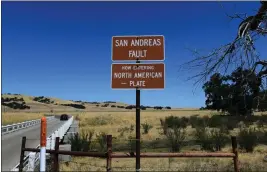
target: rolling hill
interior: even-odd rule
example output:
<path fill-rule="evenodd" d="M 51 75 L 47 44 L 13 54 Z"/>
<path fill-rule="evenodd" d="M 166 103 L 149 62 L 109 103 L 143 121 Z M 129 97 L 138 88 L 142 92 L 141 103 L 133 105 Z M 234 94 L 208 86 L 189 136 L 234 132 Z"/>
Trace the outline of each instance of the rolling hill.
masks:
<path fill-rule="evenodd" d="M 111 101 L 97 102 L 92 102 L 69 100 L 64 100 L 52 97 L 36 96 L 32 96 L 17 94 L 2 94 L 1 103 L 2 108 L 2 112 L 22 112 L 20 111 L 27 112 L 68 112 L 91 111 L 130 111 L 135 110 L 135 106 L 124 103 Z M 144 110 L 154 110 L 155 108 L 159 110 L 165 110 L 163 109 L 169 110 L 174 108 L 168 107 L 164 107 L 158 106 L 154 107 L 144 106 L 140 106 Z"/>

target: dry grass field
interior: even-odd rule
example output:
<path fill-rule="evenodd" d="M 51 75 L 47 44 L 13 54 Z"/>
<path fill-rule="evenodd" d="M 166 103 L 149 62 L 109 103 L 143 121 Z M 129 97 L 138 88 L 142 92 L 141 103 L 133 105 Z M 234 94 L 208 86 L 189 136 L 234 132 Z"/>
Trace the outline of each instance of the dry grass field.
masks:
<path fill-rule="evenodd" d="M 135 113 L 135 109 L 130 110 L 128 109 L 114 107 L 110 107 L 113 105 L 118 106 L 128 106 L 128 104 L 123 103 L 119 102 L 113 103 L 109 103 L 109 107 L 100 107 L 105 104 L 107 104 L 103 102 L 99 102 L 99 106 L 94 105 L 96 104 L 84 103 L 83 105 L 87 108 L 83 109 L 79 109 L 67 106 L 63 106 L 60 104 L 82 104 L 70 100 L 64 100 L 56 98 L 50 97 L 45 97 L 55 102 L 52 104 L 48 104 L 39 102 L 32 100 L 36 97 L 24 95 L 9 95 L 5 94 L 1 96 L 3 98 L 15 98 L 15 97 L 19 99 L 21 98 L 25 101 L 26 105 L 30 106 L 30 109 L 21 110 L 19 109 L 14 109 L 1 105 L 2 117 L 2 125 L 12 124 L 13 123 L 22 122 L 28 120 L 32 120 L 40 118 L 45 114 L 52 114 L 50 113 L 57 114 L 67 113 L 74 114 L 78 114 L 86 112 L 91 112 L 97 114 L 100 112 L 124 112 L 128 113 L 131 112 Z M 189 108 L 187 109 L 179 108 L 175 108 L 171 110 L 174 111 L 185 111 L 198 110 L 196 109 Z M 145 111 L 153 112 L 157 112 L 159 110 L 155 110 L 151 108 L 149 108 Z M 160 111 L 169 111 L 164 109 Z"/>
<path fill-rule="evenodd" d="M 196 171 L 200 172 L 205 171 L 213 172 L 222 171 L 234 171 L 233 162 L 230 158 L 214 158 L 210 159 L 206 158 L 148 158 L 142 159 L 141 157 L 141 171 L 177 171 Z M 72 161 L 69 165 L 61 164 L 60 167 L 60 171 L 97 171 L 101 172 L 106 171 L 105 167 L 106 163 L 106 159 L 94 158 L 84 158 L 79 157 L 71 159 Z M 266 161 L 265 164 L 262 160 L 264 154 L 256 152 L 252 154 L 241 154 L 240 156 L 241 172 L 255 172 L 266 171 Z M 128 158 L 126 159 L 112 159 L 112 171 L 123 171 L 127 172 L 131 171 L 135 171 L 135 158 L 130 159 Z"/>
<path fill-rule="evenodd" d="M 135 109 L 131 110 L 107 107 L 101 107 L 102 102 L 98 108 L 93 104 L 85 104 L 86 109 L 82 110 L 78 110 L 74 108 L 48 104 L 33 101 L 33 97 L 29 96 L 22 96 L 27 104 L 32 108 L 29 110 L 14 110 L 6 108 L 4 111 L 2 105 L 2 125 L 20 122 L 33 119 L 37 119 L 46 114 L 51 114 L 51 107 L 53 110 L 53 114 L 60 114 L 65 113 L 73 115 L 79 122 L 80 132 L 86 134 L 94 131 L 92 146 L 97 147 L 98 141 L 97 135 L 103 133 L 113 135 L 113 152 L 131 152 L 131 142 L 130 137 L 135 138 Z M 216 114 L 214 111 L 191 109 L 176 108 L 171 110 L 159 110 L 149 109 L 141 111 L 141 124 L 147 123 L 153 127 L 145 135 L 143 132 L 145 128 L 141 127 L 141 152 L 169 152 L 169 147 L 166 143 L 167 139 L 162 133 L 162 128 L 160 120 L 170 116 L 185 117 L 189 118 L 193 116 L 203 117 L 208 116 L 212 116 Z M 231 158 L 145 158 L 141 158 L 141 170 L 144 171 L 233 171 L 233 162 Z M 267 144 L 258 144 L 252 153 L 247 153 L 243 150 L 239 150 L 239 155 L 241 171 L 267 171 L 267 162 L 262 160 L 267 154 Z M 60 167 L 61 171 L 105 171 L 106 159 L 79 157 L 72 157 L 72 161 L 67 164 L 61 161 Z M 191 126 L 187 126 L 185 140 L 187 144 L 181 146 L 181 152 L 201 152 L 199 145 L 190 144 L 194 139 L 194 133 L 196 129 Z M 113 171 L 135 171 L 135 158 L 129 158 L 127 159 L 113 159 L 112 162 Z M 231 152 L 231 145 L 228 143 L 222 148 L 221 152 Z M 51 98 L 59 104 L 70 103 L 77 103 L 70 101 L 66 101 L 54 98 Z M 229 135 L 237 135 L 238 129 L 231 130 Z M 267 113 L 256 113 L 256 116 L 267 115 Z M 114 105 L 125 105 L 127 104 L 118 103 Z M 11 97 L 15 95 L 6 95 Z M 128 128 L 132 128 L 131 132 Z M 267 126 L 265 124 L 265 130 Z"/>
<path fill-rule="evenodd" d="M 80 119 L 80 130 L 86 132 L 91 130 L 95 130 L 97 132 L 103 132 L 111 134 L 115 137 L 118 137 L 120 133 L 116 131 L 120 128 L 128 127 L 131 125 L 135 125 L 135 112 L 133 111 L 131 112 L 85 112 L 78 114 L 74 114 L 74 116 L 78 119 Z M 141 124 L 146 122 L 153 126 L 153 127 L 150 132 L 146 135 L 142 135 L 142 137 L 146 138 L 147 137 L 151 139 L 155 139 L 159 136 L 158 129 L 156 129 L 160 127 L 160 119 L 171 115 L 180 117 L 184 116 L 188 117 L 194 115 L 198 115 L 202 116 L 206 115 L 210 115 L 214 112 L 210 111 L 184 111 L 180 111 L 177 110 L 173 111 L 151 111 L 149 112 L 145 111 L 141 111 Z M 105 123 L 102 126 L 101 123 Z M 127 135 L 124 136 L 127 137 Z"/>
<path fill-rule="evenodd" d="M 33 113 L 17 112 L 10 112 L 8 113 L 2 113 L 2 125 L 5 125 L 17 123 L 25 121 L 39 119 L 43 116 L 45 115 L 42 113 Z"/>
<path fill-rule="evenodd" d="M 126 127 L 133 125 L 135 126 L 135 112 L 84 112 L 86 113 L 74 114 L 75 118 L 79 120 L 80 132 L 83 133 L 88 133 L 91 131 L 95 131 L 94 140 L 96 140 L 96 135 L 101 132 L 112 135 L 114 137 L 113 142 L 113 147 L 117 147 L 120 152 L 119 145 L 123 144 L 126 145 L 129 140 L 129 136 L 135 136 L 135 131 L 131 132 L 126 132 L 121 136 L 119 130 Z M 232 158 L 146 158 L 141 159 L 141 169 L 145 171 L 202 171 L 234 171 Z M 154 127 L 146 134 L 141 134 L 141 141 L 148 142 L 155 141 L 157 138 L 162 139 L 166 137 L 160 134 L 160 118 L 164 118 L 171 115 L 181 117 L 183 116 L 188 117 L 195 115 L 204 116 L 210 116 L 216 113 L 215 112 L 209 111 L 201 111 L 175 111 L 149 112 L 141 111 L 141 124 L 147 122 Z M 267 145 L 257 145 L 253 152 L 254 153 L 247 153 L 242 150 L 239 150 L 240 154 L 240 159 L 241 171 L 267 171 L 267 163 L 262 160 L 267 154 Z M 72 161 L 68 164 L 63 163 L 60 165 L 61 171 L 105 171 L 106 159 L 96 158 L 73 157 Z M 135 171 L 135 159 L 133 158 L 127 159 L 113 159 L 112 162 L 113 171 Z M 168 152 L 168 148 L 165 144 L 165 148 L 154 148 L 154 149 L 143 147 L 142 148 L 141 152 Z M 185 146 L 182 147 L 181 152 L 202 151 L 194 146 Z M 187 133 L 186 140 L 192 140 L 194 129 L 190 127 L 186 127 Z M 222 150 L 222 152 L 231 152 L 231 147 L 228 143 Z M 127 145 L 125 149 L 121 152 L 127 152 Z M 260 115 L 263 113 L 258 113 L 255 115 Z"/>

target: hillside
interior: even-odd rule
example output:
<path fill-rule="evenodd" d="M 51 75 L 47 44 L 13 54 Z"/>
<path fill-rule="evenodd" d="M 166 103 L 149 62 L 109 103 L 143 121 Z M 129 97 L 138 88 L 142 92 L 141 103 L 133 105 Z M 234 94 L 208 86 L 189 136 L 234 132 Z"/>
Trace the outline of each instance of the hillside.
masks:
<path fill-rule="evenodd" d="M 90 102 L 70 100 L 64 100 L 52 97 L 36 96 L 30 96 L 18 94 L 2 94 L 1 103 L 2 108 L 2 112 L 21 112 L 19 111 L 28 112 L 70 112 L 75 111 L 73 112 L 80 111 L 131 111 L 135 110 L 135 106 L 124 103 L 118 102 L 109 101 L 101 102 Z M 143 105 L 141 105 L 142 110 L 170 110 L 174 109 L 170 107 L 162 107 L 160 106 L 150 107 Z M 179 109 L 182 110 L 184 109 Z"/>

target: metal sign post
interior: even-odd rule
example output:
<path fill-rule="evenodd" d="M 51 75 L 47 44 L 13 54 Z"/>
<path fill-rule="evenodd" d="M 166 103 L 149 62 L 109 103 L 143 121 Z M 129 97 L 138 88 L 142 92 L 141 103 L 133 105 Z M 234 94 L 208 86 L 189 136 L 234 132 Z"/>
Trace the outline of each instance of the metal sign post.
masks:
<path fill-rule="evenodd" d="M 140 134 L 141 136 L 140 131 L 140 88 L 137 87 L 136 90 L 136 170 L 137 172 L 140 171 Z M 135 63 L 140 63 L 137 59 L 137 62 Z"/>
<path fill-rule="evenodd" d="M 136 89 L 136 172 L 141 171 L 140 166 L 140 151 L 141 147 L 140 145 L 141 141 L 140 132 L 140 89 L 164 89 L 165 85 L 165 63 L 160 63 L 140 64 L 140 61 L 164 61 L 165 57 L 165 49 L 164 45 L 165 43 L 164 36 L 160 35 L 151 35 L 149 36 L 113 36 L 112 39 L 112 52 L 111 50 L 112 61 L 131 61 L 136 63 L 122 63 L 112 64 L 111 69 L 111 89 Z"/>

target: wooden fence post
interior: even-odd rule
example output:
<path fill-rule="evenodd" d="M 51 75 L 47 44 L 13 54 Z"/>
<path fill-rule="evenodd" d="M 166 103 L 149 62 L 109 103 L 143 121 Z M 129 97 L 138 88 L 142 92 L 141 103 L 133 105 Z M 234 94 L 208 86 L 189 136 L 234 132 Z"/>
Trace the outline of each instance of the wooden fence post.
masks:
<path fill-rule="evenodd" d="M 59 156 L 58 150 L 59 152 L 59 137 L 56 137 L 55 144 L 55 150 L 54 159 L 53 168 L 54 166 L 53 171 L 58 172 L 59 172 L 59 159 L 58 161 L 59 157 L 58 154 Z"/>
<path fill-rule="evenodd" d="M 26 136 L 25 136 L 23 137 L 22 138 L 21 150 L 20 159 L 19 172 L 22 172 L 23 170 L 24 157 L 24 153 L 25 153 L 24 149 L 26 145 Z"/>
<path fill-rule="evenodd" d="M 107 172 L 111 172 L 111 166 L 112 158 L 111 160 L 112 148 L 112 135 L 108 135 L 106 136 L 107 138 L 107 165 L 106 166 Z"/>
<path fill-rule="evenodd" d="M 238 155 L 237 146 L 237 142 L 236 137 L 232 136 L 231 138 L 232 142 L 232 146 L 233 152 L 235 155 L 234 159 L 233 157 L 234 165 L 235 172 L 239 172 L 239 168 Z"/>

